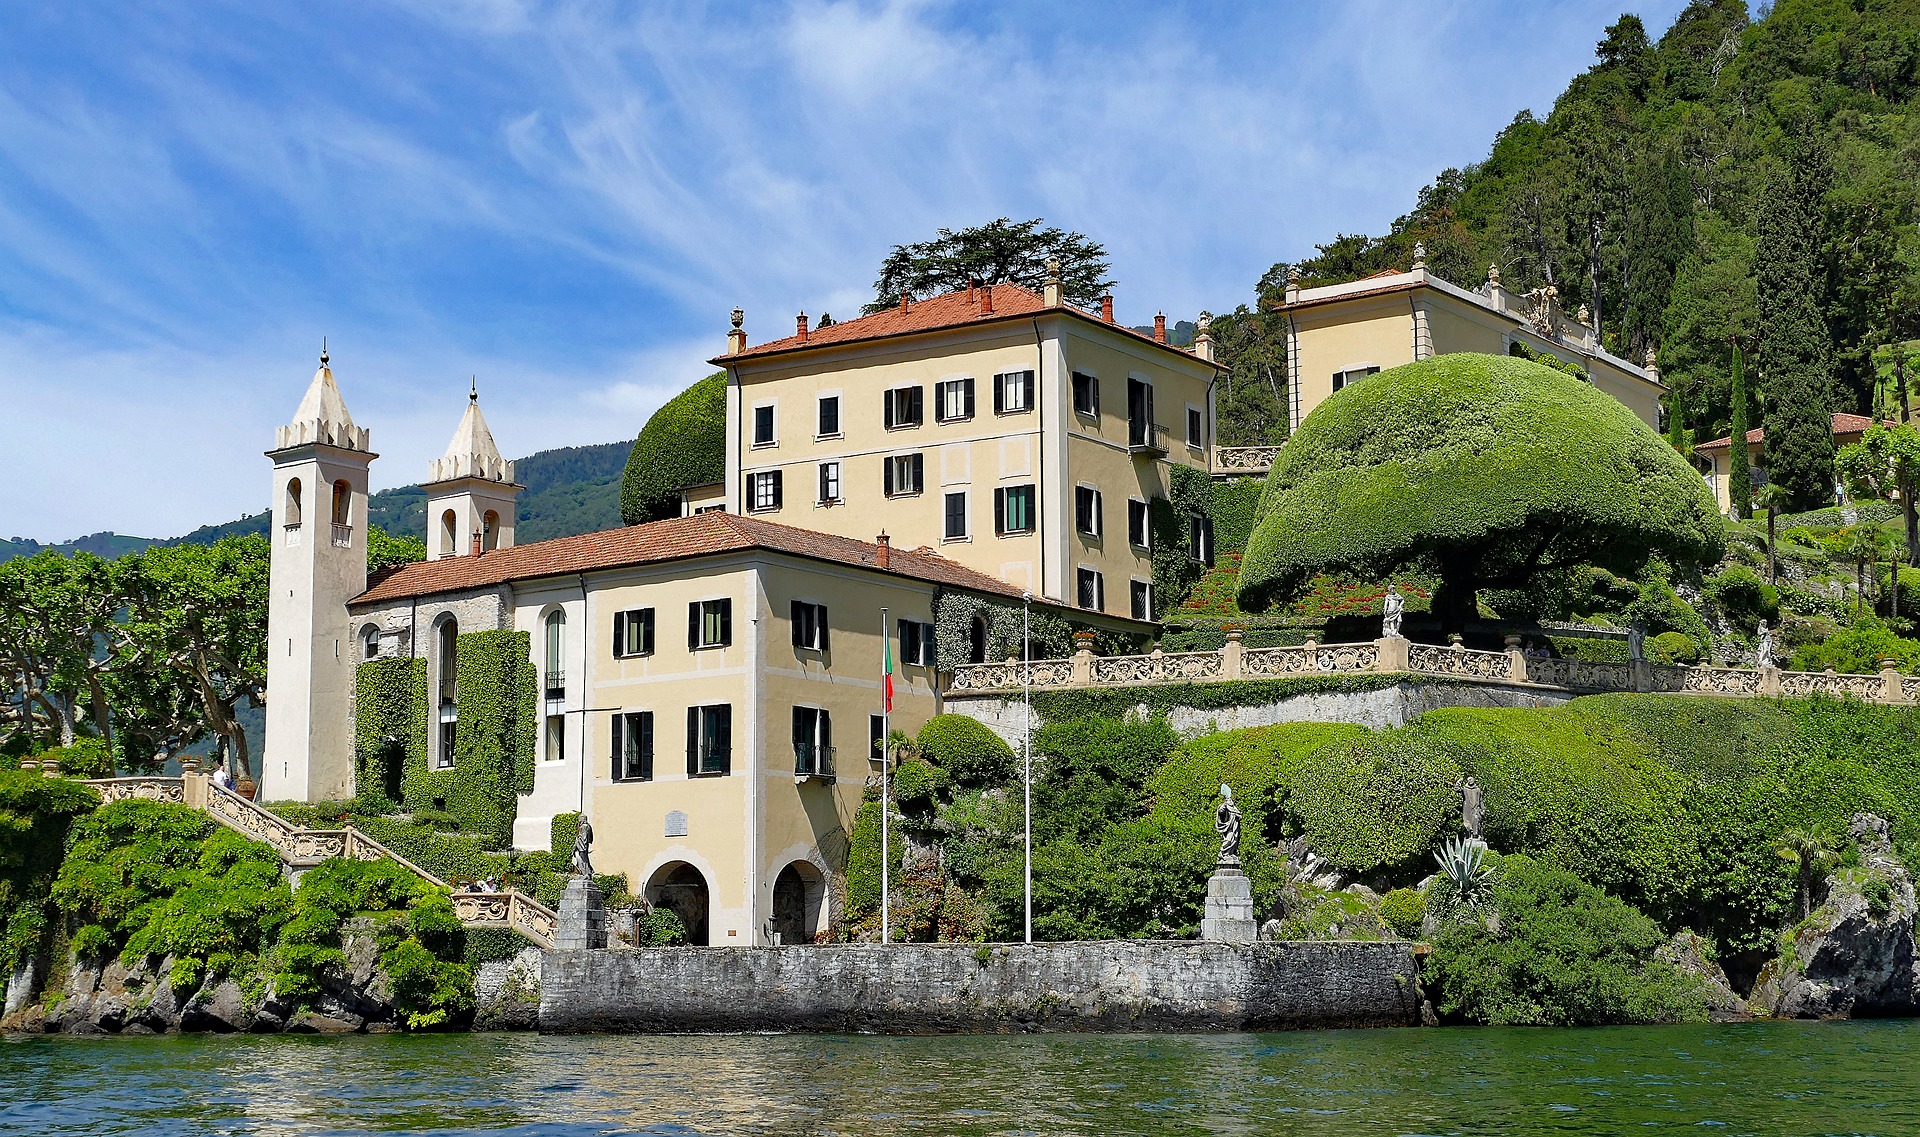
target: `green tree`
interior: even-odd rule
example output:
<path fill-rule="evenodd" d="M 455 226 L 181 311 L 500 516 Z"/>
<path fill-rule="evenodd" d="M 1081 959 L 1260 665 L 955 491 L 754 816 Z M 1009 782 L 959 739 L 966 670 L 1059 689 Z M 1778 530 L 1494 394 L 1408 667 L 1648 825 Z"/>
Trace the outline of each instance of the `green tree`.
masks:
<path fill-rule="evenodd" d="M 1765 430 L 1770 480 L 1784 487 L 1797 508 L 1812 508 L 1831 501 L 1834 446 L 1831 425 L 1834 391 L 1833 344 L 1824 314 L 1824 275 L 1820 262 L 1822 197 L 1825 181 L 1824 163 L 1815 141 L 1804 138 L 1790 149 L 1787 161 L 1771 180 L 1760 206 L 1757 284 L 1760 311 L 1757 362 L 1768 397 Z"/>
<path fill-rule="evenodd" d="M 1642 160 L 1635 168 L 1630 193 L 1625 250 L 1622 266 L 1626 296 L 1625 328 L 1629 355 L 1636 357 L 1649 346 L 1661 345 L 1665 338 L 1665 317 L 1679 265 L 1694 250 L 1693 217 L 1693 188 L 1678 153 L 1669 148 Z"/>
<path fill-rule="evenodd" d="M 1804 920 L 1811 914 L 1813 886 L 1820 875 L 1838 862 L 1838 856 L 1829 837 L 1820 831 L 1797 826 L 1782 833 L 1776 842 L 1775 849 L 1777 855 L 1794 866 L 1797 907 L 1797 919 Z"/>
<path fill-rule="evenodd" d="M 1890 425 L 1876 423 L 1868 428 L 1860 440 L 1841 448 L 1835 460 L 1836 469 L 1853 494 L 1880 500 L 1900 499 L 1905 524 L 1908 565 L 1920 566 L 1920 519 L 1913 496 L 1920 490 L 1920 429 L 1903 423 Z"/>
<path fill-rule="evenodd" d="M 1333 395 L 1308 417 L 1275 461 L 1242 567 L 1238 599 L 1243 610 L 1261 611 L 1318 573 L 1356 573 L 1375 580 L 1419 564 L 1442 581 L 1433 603 L 1447 630 L 1462 629 L 1482 588 L 1521 589 L 1539 575 L 1589 563 L 1634 577 L 1656 553 L 1679 565 L 1715 560 L 1722 549 L 1722 524 L 1704 482 L 1669 445 L 1621 404 L 1579 380 L 1517 358 L 1462 353 L 1396 367 Z"/>
<path fill-rule="evenodd" d="M 1755 493 L 1753 504 L 1767 511 L 1767 525 L 1766 538 L 1768 583 L 1777 584 L 1776 522 L 1779 511 L 1790 503 L 1790 495 L 1784 487 L 1770 482 Z"/>
<path fill-rule="evenodd" d="M 1686 391 L 1692 396 L 1688 401 L 1703 431 L 1718 419 L 1716 408 L 1728 406 L 1730 376 L 1725 372 L 1730 344 L 1751 344 L 1756 316 L 1752 239 L 1717 214 L 1707 213 L 1694 226 L 1695 248 L 1682 260 L 1675 273 L 1668 304 L 1662 318 L 1663 335 L 1657 354 L 1663 378 L 1675 391 Z M 1715 437 L 1717 430 L 1701 436 Z"/>
<path fill-rule="evenodd" d="M 916 300 L 967 288 L 973 280 L 984 284 L 1013 283 L 1038 291 L 1047 280 L 1049 260 L 1057 260 L 1065 300 L 1086 307 L 1095 306 L 1112 285 L 1105 248 L 1082 234 L 1048 226 L 1039 218 L 1019 222 L 1003 217 L 986 224 L 954 231 L 942 227 L 931 240 L 896 246 L 884 260 L 874 286 L 876 298 L 864 308 L 868 314 L 897 306 L 903 296 Z"/>
<path fill-rule="evenodd" d="M 1729 455 L 1728 491 L 1734 517 L 1745 521 L 1751 514 L 1752 482 L 1748 441 L 1748 394 L 1742 353 L 1737 343 L 1732 350 L 1731 381 L 1731 445 Z"/>
<path fill-rule="evenodd" d="M 368 527 L 368 570 L 370 574 L 384 572 L 426 559 L 427 551 L 424 539 L 413 535 L 391 535 L 378 525 Z"/>
<path fill-rule="evenodd" d="M 718 372 L 698 382 L 660 407 L 642 429 L 630 452 L 621 490 L 621 515 L 626 524 L 637 524 L 679 516 L 681 490 L 722 481 L 725 475 L 727 373 Z"/>
<path fill-rule="evenodd" d="M 0 703 L 0 745 L 17 736 L 31 750 L 49 744 L 72 745 L 83 721 L 99 739 L 112 740 L 112 711 L 107 679 L 119 631 L 115 616 L 120 606 L 111 563 L 86 551 L 67 556 L 48 549 L 36 555 L 0 563 L 0 667 L 5 669 L 5 698 Z"/>

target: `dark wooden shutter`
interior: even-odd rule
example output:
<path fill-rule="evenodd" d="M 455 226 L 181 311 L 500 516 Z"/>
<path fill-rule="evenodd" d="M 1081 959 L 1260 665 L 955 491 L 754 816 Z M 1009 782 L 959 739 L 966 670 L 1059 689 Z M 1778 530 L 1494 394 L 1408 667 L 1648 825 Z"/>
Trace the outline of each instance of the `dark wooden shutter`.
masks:
<path fill-rule="evenodd" d="M 642 712 L 637 716 L 639 732 L 638 745 L 639 767 L 639 778 L 651 781 L 654 775 L 653 765 L 654 749 L 654 716 L 652 711 Z"/>
<path fill-rule="evenodd" d="M 623 737 L 624 715 L 616 711 L 611 717 L 611 777 L 615 780 L 620 780 L 626 776 L 624 765 Z"/>
<path fill-rule="evenodd" d="M 885 427 L 890 429 L 896 426 L 896 411 L 897 397 L 895 391 L 885 391 L 883 395 L 883 414 Z"/>
<path fill-rule="evenodd" d="M 883 457 L 883 491 L 886 496 L 893 496 L 895 492 L 895 462 L 892 456 Z"/>
<path fill-rule="evenodd" d="M 687 716 L 687 772 L 690 777 L 699 774 L 699 756 L 701 707 L 688 707 Z"/>
<path fill-rule="evenodd" d="M 772 508 L 779 509 L 783 506 L 783 471 L 774 471 L 769 475 L 772 482 Z"/>
<path fill-rule="evenodd" d="M 816 752 L 815 771 L 823 774 L 832 772 L 832 748 L 830 714 L 825 708 L 817 712 L 817 740 L 818 748 Z"/>
<path fill-rule="evenodd" d="M 792 636 L 792 646 L 797 649 L 810 646 L 806 641 L 806 635 L 803 624 L 807 615 L 807 605 L 800 601 L 796 600 L 790 603 L 790 620 Z"/>
<path fill-rule="evenodd" d="M 719 755 L 718 772 L 722 774 L 731 774 L 731 704 L 714 707 L 716 714 L 716 749 Z"/>
<path fill-rule="evenodd" d="M 968 418 L 974 417 L 976 410 L 976 380 L 972 377 L 967 377 L 962 381 L 964 385 L 964 415 Z"/>
<path fill-rule="evenodd" d="M 688 650 L 695 650 L 701 646 L 701 602 L 690 602 L 688 625 Z"/>
<path fill-rule="evenodd" d="M 720 630 L 719 645 L 728 647 L 731 643 L 731 598 L 719 600 Z"/>
<path fill-rule="evenodd" d="M 921 660 L 923 665 L 931 667 L 937 667 L 937 652 L 936 625 L 930 622 L 920 624 L 919 629 L 922 641 L 921 650 Z"/>
<path fill-rule="evenodd" d="M 829 630 L 828 607 L 823 604 L 816 606 L 816 640 L 818 649 L 824 652 L 830 649 Z"/>
<path fill-rule="evenodd" d="M 1014 379 L 1014 375 L 995 375 L 994 384 L 994 412 L 999 415 L 1006 412 L 1006 402 L 1005 395 L 1007 384 Z"/>
<path fill-rule="evenodd" d="M 807 708 L 796 706 L 792 708 L 792 736 L 796 760 L 806 751 L 806 743 L 811 741 L 810 737 Z"/>
<path fill-rule="evenodd" d="M 1023 410 L 1031 410 L 1035 403 L 1035 373 L 1031 371 L 1021 372 L 1021 379 L 1024 396 L 1022 406 Z"/>
<path fill-rule="evenodd" d="M 613 624 L 613 654 L 616 658 L 625 656 L 627 652 L 626 630 L 627 626 L 627 614 L 623 611 L 615 613 Z"/>
<path fill-rule="evenodd" d="M 641 611 L 640 616 L 642 620 L 642 638 L 641 653 L 650 656 L 655 650 L 655 609 L 649 608 Z"/>
<path fill-rule="evenodd" d="M 924 387 L 917 386 L 910 389 L 908 397 L 909 406 L 906 422 L 911 425 L 921 425 L 924 421 Z"/>
<path fill-rule="evenodd" d="M 918 493 L 923 491 L 924 485 L 924 455 L 916 452 L 911 458 L 910 464 L 911 468 L 911 492 Z"/>
<path fill-rule="evenodd" d="M 1003 488 L 996 488 L 994 492 L 994 521 L 996 535 L 1004 535 L 1007 530 L 1006 522 L 1007 518 L 1007 490 Z"/>
<path fill-rule="evenodd" d="M 1089 384 L 1091 395 L 1092 412 L 1095 416 L 1099 416 L 1100 406 L 1100 383 L 1097 377 L 1089 377 Z"/>

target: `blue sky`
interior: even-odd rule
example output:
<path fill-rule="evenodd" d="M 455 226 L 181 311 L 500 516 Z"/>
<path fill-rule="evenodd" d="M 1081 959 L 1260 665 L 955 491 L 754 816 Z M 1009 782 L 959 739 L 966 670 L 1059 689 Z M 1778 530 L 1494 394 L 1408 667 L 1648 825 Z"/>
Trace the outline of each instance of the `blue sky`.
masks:
<path fill-rule="evenodd" d="M 263 507 L 271 431 L 297 404 L 324 334 L 355 420 L 373 428 L 376 488 L 416 482 L 452 432 L 472 373 L 507 454 L 631 437 L 655 406 L 705 371 L 737 303 L 756 342 L 790 330 L 795 312 L 856 311 L 890 245 L 1002 216 L 1040 216 L 1103 241 L 1112 255 L 1119 315 L 1131 323 L 1234 307 L 1266 268 L 1345 231 L 1381 232 L 1438 170 L 1482 158 L 1493 135 L 1523 107 L 1544 111 L 1622 8 L 1620 1 L 1224 5 L 879 2 L 550 4 L 487 0 L 434 3 L 0 3 L 0 400 L 0 535 L 56 540 L 102 529 L 166 536 Z M 1657 37 L 1680 1 L 1633 3 Z"/>

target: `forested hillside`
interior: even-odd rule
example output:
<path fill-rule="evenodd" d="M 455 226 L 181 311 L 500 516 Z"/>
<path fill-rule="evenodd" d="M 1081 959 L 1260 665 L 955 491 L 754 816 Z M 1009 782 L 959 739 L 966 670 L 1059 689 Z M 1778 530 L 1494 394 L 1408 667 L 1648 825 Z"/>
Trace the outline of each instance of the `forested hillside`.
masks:
<path fill-rule="evenodd" d="M 1728 432 L 1731 351 L 1742 348 L 1763 421 L 1788 434 L 1778 419 L 1797 414 L 1811 424 L 1832 410 L 1884 412 L 1894 404 L 1896 354 L 1886 346 L 1920 337 L 1920 237 L 1915 224 L 1920 185 L 1920 7 L 1916 0 L 1786 0 L 1751 14 L 1741 0 L 1696 0 L 1657 40 L 1630 14 L 1605 31 L 1591 68 L 1572 82 L 1543 121 L 1524 110 L 1498 135 L 1484 161 L 1440 173 L 1384 235 L 1341 234 L 1297 265 L 1308 287 L 1408 266 L 1414 242 L 1425 242 L 1429 269 L 1462 286 L 1477 286 L 1495 263 L 1508 289 L 1555 287 L 1566 310 L 1589 306 L 1611 352 L 1639 361 L 1654 349 L 1683 427 L 1702 440 Z M 1285 435 L 1283 318 L 1273 313 L 1290 267 L 1282 262 L 1257 282 L 1255 299 L 1216 321 L 1216 337 L 1234 372 L 1221 430 L 1243 444 Z M 1920 353 L 1908 344 L 1908 371 Z"/>

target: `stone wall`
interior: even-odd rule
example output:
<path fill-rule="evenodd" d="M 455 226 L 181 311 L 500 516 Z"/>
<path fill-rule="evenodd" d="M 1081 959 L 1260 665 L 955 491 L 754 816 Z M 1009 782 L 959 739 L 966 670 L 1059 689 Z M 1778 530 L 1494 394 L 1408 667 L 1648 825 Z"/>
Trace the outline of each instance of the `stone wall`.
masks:
<path fill-rule="evenodd" d="M 1397 727 L 1427 711 L 1442 707 L 1535 707 L 1564 705 L 1575 693 L 1523 687 L 1503 682 L 1477 683 L 1465 680 L 1434 682 L 1412 679 L 1374 691 L 1308 693 L 1237 707 L 1172 707 L 1167 715 L 1171 727 L 1187 738 L 1213 732 L 1291 722 L 1328 722 L 1351 723 L 1378 729 Z M 1025 709 L 1019 695 L 958 693 L 946 696 L 943 710 L 976 718 L 1013 747 L 1019 748 Z M 1138 710 L 1146 714 L 1145 703 Z"/>
<path fill-rule="evenodd" d="M 913 944 L 549 952 L 541 962 L 538 1021 L 542 1032 L 851 1031 L 890 1033 L 996 1033 L 1020 1031 L 1203 1031 L 1417 1025 L 1423 1020 L 1416 959 L 1407 943 L 1263 943 L 1237 945 L 1192 941 L 1098 941 L 1035 945 Z"/>

